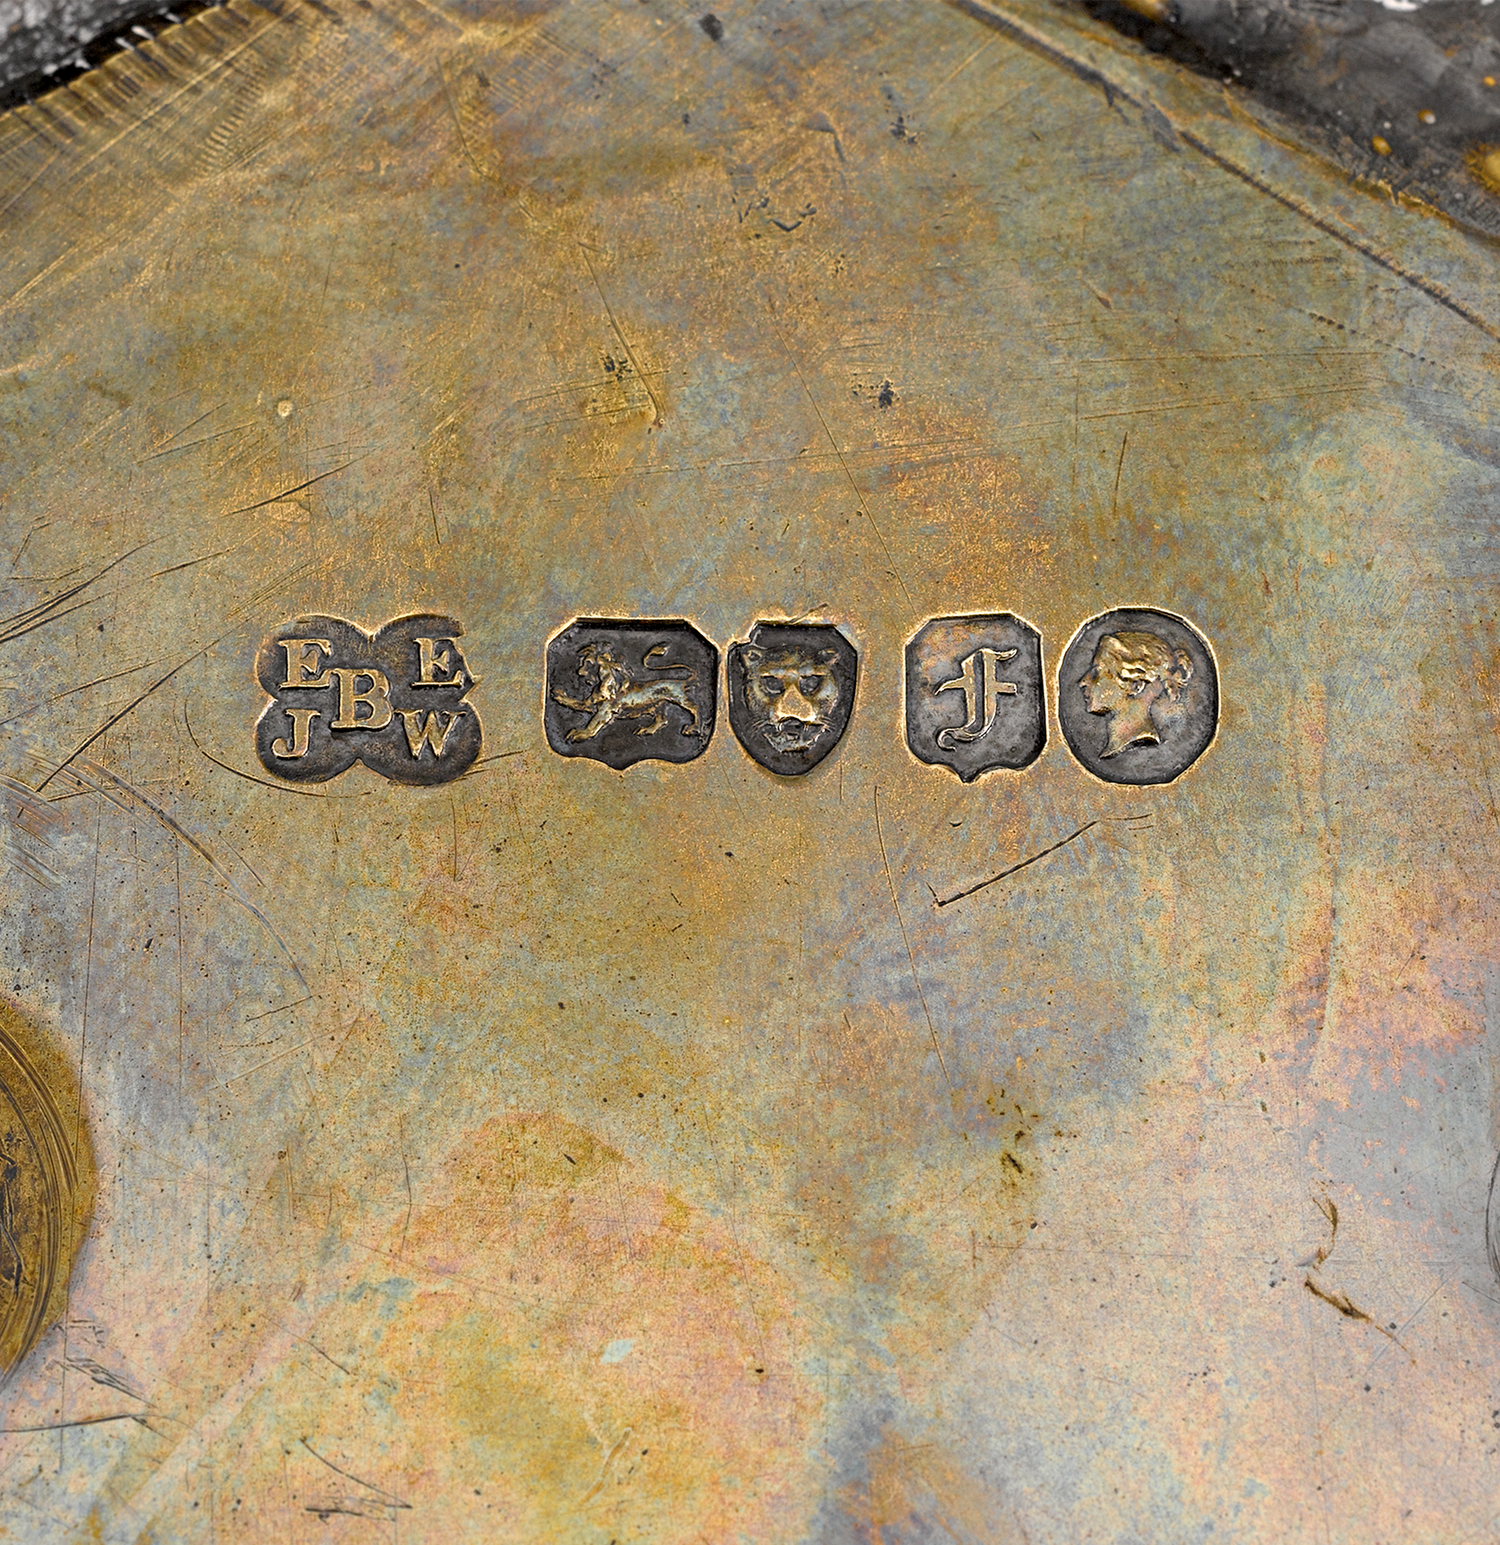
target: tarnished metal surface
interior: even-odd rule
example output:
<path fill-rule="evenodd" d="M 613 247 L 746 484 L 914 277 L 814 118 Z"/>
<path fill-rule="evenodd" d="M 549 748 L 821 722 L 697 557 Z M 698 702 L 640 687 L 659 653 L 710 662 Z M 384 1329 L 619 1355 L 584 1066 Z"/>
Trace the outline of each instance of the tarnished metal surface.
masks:
<path fill-rule="evenodd" d="M 1500 229 L 1500 24 L 1486 0 L 1119 0 L 1083 0 L 1090 10 L 1225 85 L 1236 105 L 1262 116 L 1268 127 L 1329 158 L 1385 196 L 1442 213 L 1494 238 Z"/>
<path fill-rule="evenodd" d="M 16 1023 L 78 1083 L 61 1128 L 100 1179 L 64 1309 L 0 1393 L 0 1523 L 15 1540 L 1484 1540 L 1497 1529 L 1496 1288 L 1483 1236 L 1494 1136 L 1495 381 L 1500 303 L 1492 248 L 1355 191 L 1236 117 L 1203 85 L 1042 7 L 881 5 L 349 4 L 234 4 L 0 122 L 4 766 L 17 787 L 0 916 Z M 1044 694 L 1045 746 L 965 781 L 911 751 L 906 649 L 933 619 L 1006 619 L 1039 633 L 1039 678 L 1016 635 L 976 634 L 917 687 L 943 698 L 929 731 L 984 732 Z M 418 785 L 368 763 L 440 755 L 398 719 L 463 663 L 484 741 L 461 778 Z M 1208 660 L 1218 672 L 1213 742 L 1167 783 L 1110 780 L 1185 735 Z M 376 750 L 325 781 L 290 781 L 296 710 Z M 553 750 L 559 730 L 671 737 L 695 754 L 613 765 Z M 716 652 L 711 735 L 698 655 L 652 655 L 682 621 Z M 550 680 L 548 646 L 583 619 L 603 629 Z M 422 618 L 387 665 L 366 653 L 400 619 Z M 260 751 L 255 725 L 275 697 L 287 721 Z M 806 743 L 820 756 L 797 777 L 771 767 Z"/>

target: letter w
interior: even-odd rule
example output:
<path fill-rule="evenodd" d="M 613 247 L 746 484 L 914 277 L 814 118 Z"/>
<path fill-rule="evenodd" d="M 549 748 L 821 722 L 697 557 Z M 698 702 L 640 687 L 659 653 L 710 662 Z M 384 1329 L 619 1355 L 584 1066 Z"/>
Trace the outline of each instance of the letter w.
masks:
<path fill-rule="evenodd" d="M 439 711 L 429 711 L 423 724 L 421 710 L 399 710 L 413 759 L 419 759 L 424 746 L 430 746 L 437 758 L 442 755 L 449 735 L 457 722 L 465 715 L 462 710 L 447 716 L 447 722 L 443 723 L 444 715 Z"/>

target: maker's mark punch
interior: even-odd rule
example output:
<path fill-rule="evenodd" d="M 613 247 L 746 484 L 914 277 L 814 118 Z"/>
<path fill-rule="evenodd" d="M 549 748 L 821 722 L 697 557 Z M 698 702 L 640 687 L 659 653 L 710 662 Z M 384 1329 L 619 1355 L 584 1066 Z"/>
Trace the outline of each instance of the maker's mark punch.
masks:
<path fill-rule="evenodd" d="M 359 761 L 397 783 L 434 784 L 451 780 L 472 765 L 480 753 L 483 726 L 468 696 L 475 683 L 459 642 L 464 630 L 452 617 L 421 614 L 396 619 L 371 634 L 340 618 L 313 615 L 286 624 L 267 637 L 255 660 L 257 680 L 272 700 L 263 710 L 255 729 L 257 754 L 268 772 L 294 782 L 325 782 Z"/>

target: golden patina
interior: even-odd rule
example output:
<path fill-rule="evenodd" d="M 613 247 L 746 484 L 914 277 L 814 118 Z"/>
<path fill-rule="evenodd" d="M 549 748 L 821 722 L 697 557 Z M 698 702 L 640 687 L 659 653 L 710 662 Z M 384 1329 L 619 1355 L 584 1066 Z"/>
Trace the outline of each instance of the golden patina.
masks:
<path fill-rule="evenodd" d="M 14 1365 L 0 1398 L 0 1526 L 21 1540 L 737 1541 L 1480 1540 L 1493 1536 L 1497 1287 L 1484 1226 L 1498 1131 L 1495 833 L 1497 257 L 1474 233 L 1371 194 L 1272 135 L 1237 96 L 1051 4 L 644 3 L 228 2 L 0 121 L 0 508 L 6 1020 L 57 1115 L 39 1148 L 0 1133 L 0 1301 Z M 734 696 L 768 673 L 791 699 L 793 734 L 758 760 Z M 837 691 L 802 680 L 824 649 Z"/>

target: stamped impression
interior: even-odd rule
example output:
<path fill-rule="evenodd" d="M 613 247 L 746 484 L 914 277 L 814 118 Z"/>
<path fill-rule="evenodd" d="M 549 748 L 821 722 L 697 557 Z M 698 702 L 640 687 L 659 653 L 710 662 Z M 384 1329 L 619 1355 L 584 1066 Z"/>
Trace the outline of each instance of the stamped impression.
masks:
<path fill-rule="evenodd" d="M 438 784 L 456 777 L 475 762 L 482 746 L 482 725 L 468 695 L 476 683 L 459 642 L 464 630 L 452 617 L 423 613 L 391 621 L 372 634 L 343 619 L 319 615 L 300 618 L 274 631 L 262 645 L 256 659 L 256 678 L 270 698 L 256 725 L 256 750 L 264 767 L 277 777 L 294 782 L 322 782 L 341 774 L 358 761 L 400 784 Z"/>
<path fill-rule="evenodd" d="M 562 756 L 593 758 L 619 771 L 647 758 L 681 763 L 698 757 L 708 747 L 716 719 L 718 649 L 685 620 L 582 618 L 554 636 L 547 646 L 544 727 L 549 746 Z"/>
<path fill-rule="evenodd" d="M 1121 608 L 1094 618 L 1080 627 L 1064 653 L 1059 670 L 1058 707 L 1061 730 L 1074 757 L 1092 774 L 1114 784 L 1146 785 L 1172 782 L 1199 758 L 1215 737 L 1219 710 L 1217 667 L 1208 644 L 1188 622 L 1172 613 L 1150 608 Z"/>
<path fill-rule="evenodd" d="M 730 724 L 742 746 L 755 761 L 778 775 L 795 776 L 808 772 L 835 749 L 849 723 L 857 684 L 858 658 L 855 646 L 836 626 L 825 624 L 788 624 L 757 622 L 748 642 L 731 644 L 726 670 Z"/>
<path fill-rule="evenodd" d="M 907 645 L 905 659 L 905 713 L 908 747 L 920 761 L 950 767 L 966 784 L 992 768 L 1023 769 L 1039 758 L 1046 742 L 1046 711 L 1041 639 L 1037 630 L 1011 613 L 937 618 L 926 622 Z"/>

